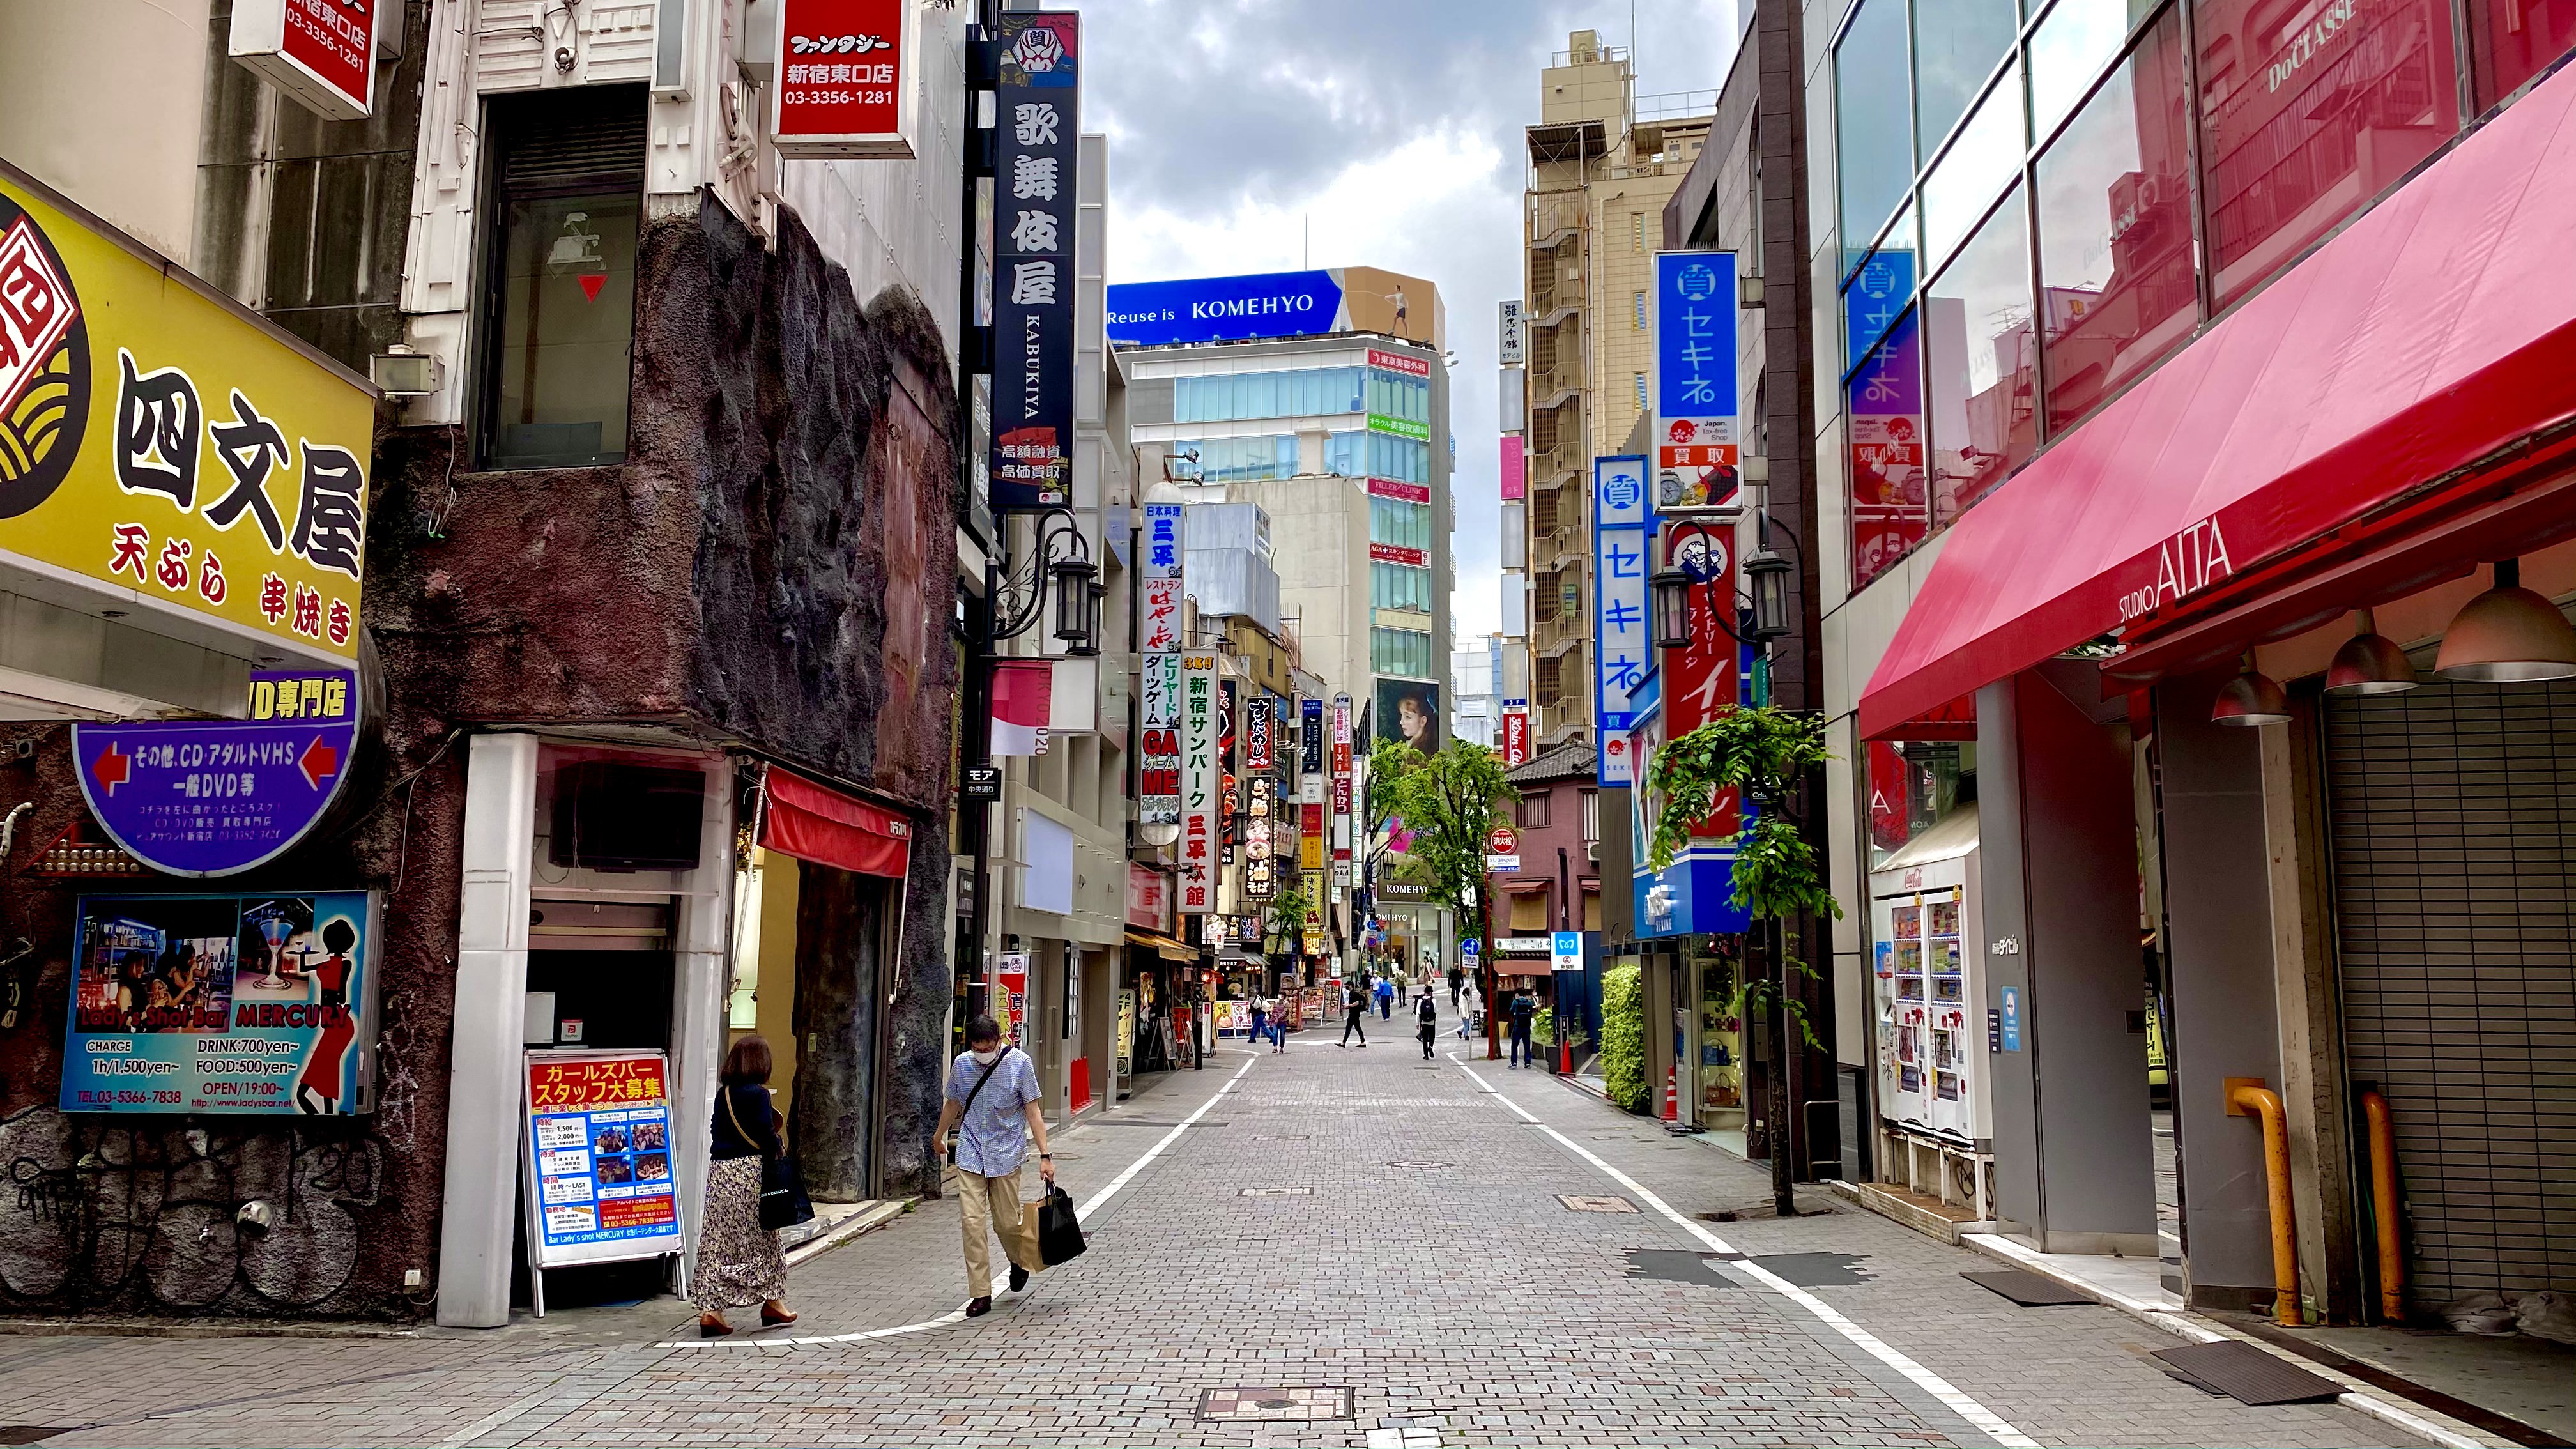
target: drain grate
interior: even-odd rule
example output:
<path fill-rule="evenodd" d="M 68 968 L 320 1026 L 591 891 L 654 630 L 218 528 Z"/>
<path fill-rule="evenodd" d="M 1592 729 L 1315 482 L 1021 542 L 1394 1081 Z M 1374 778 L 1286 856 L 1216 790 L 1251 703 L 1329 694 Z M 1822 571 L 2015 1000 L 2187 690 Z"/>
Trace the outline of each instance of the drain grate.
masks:
<path fill-rule="evenodd" d="M 1240 1195 L 1246 1197 L 1261 1197 L 1265 1198 L 1280 1197 L 1312 1196 L 1313 1189 L 1309 1186 L 1263 1186 L 1240 1189 Z"/>
<path fill-rule="evenodd" d="M 1978 1272 L 1961 1272 L 1961 1277 L 2025 1307 L 2093 1304 L 2096 1300 L 2045 1277 L 2021 1269 L 2004 1269 Z"/>
<path fill-rule="evenodd" d="M 1449 1168 L 1454 1164 L 1443 1161 L 1419 1159 L 1398 1159 L 1389 1161 L 1384 1165 L 1390 1168 L 1408 1170 L 1433 1170 Z"/>
<path fill-rule="evenodd" d="M 1298 1386 L 1241 1386 L 1204 1389 L 1196 1418 L 1201 1422 L 1311 1422 L 1355 1417 L 1352 1389 L 1346 1387 L 1304 1385 Z"/>
<path fill-rule="evenodd" d="M 1567 1209 L 1578 1212 L 1636 1214 L 1638 1208 L 1623 1196 L 1610 1195 L 1604 1196 L 1558 1195 L 1558 1199 Z"/>
<path fill-rule="evenodd" d="M 2262 1406 L 2334 1399 L 2344 1391 L 2338 1383 L 2278 1358 L 2251 1343 L 2224 1340 L 2153 1351 L 2151 1356 L 2167 1364 L 2187 1380 L 2213 1392 L 2223 1393 L 2249 1405 Z"/>

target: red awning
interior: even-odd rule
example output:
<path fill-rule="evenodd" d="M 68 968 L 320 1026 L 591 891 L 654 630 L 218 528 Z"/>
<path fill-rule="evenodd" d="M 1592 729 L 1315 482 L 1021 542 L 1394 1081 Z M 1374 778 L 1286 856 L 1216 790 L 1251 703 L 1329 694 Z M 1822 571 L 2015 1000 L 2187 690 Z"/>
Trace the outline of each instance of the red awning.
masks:
<path fill-rule="evenodd" d="M 1961 695 L 2126 624 L 2134 633 L 2167 622 L 2209 588 L 2395 504 L 2576 412 L 2576 269 L 2567 256 L 2576 221 L 2576 68 L 2548 80 L 2210 330 L 1956 522 L 1859 703 L 1863 737 L 1888 737 Z"/>
<path fill-rule="evenodd" d="M 797 858 L 858 873 L 897 879 L 907 877 L 911 822 L 891 812 L 774 767 L 764 772 L 765 799 L 758 845 Z"/>

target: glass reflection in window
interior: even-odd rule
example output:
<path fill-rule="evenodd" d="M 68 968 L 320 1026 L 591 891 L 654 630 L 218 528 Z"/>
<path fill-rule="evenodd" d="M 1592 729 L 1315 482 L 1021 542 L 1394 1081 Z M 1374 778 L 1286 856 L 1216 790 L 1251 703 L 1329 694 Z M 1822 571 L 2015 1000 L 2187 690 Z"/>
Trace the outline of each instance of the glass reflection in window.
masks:
<path fill-rule="evenodd" d="M 1879 347 L 1867 355 L 1845 385 L 1850 469 L 1852 585 L 1857 590 L 1922 542 L 1927 530 L 1924 428 L 1916 314 L 1907 310 L 1887 331 Z"/>
<path fill-rule="evenodd" d="M 2030 82 L 2034 136 L 2047 137 L 2120 49 L 2132 29 L 2155 7 L 2155 0 L 2058 0 L 2032 34 L 2030 50 Z"/>
<path fill-rule="evenodd" d="M 1906 224 L 1902 220 L 1884 245 L 1854 272 L 1846 285 L 1843 298 L 1845 329 L 1844 366 L 1848 370 L 1857 366 L 1912 302 L 1918 271 Z"/>
<path fill-rule="evenodd" d="M 2018 173 L 2027 148 L 2018 64 L 2009 68 L 1959 131 L 1952 145 L 1926 177 L 1922 189 L 1921 211 L 1926 255 L 1936 262 L 1964 237 L 1999 191 Z"/>
<path fill-rule="evenodd" d="M 512 198 L 503 203 L 499 316 L 492 365 L 494 410 L 488 466 L 498 469 L 595 466 L 619 463 L 626 456 L 640 196 L 634 191 L 541 198 Z"/>
<path fill-rule="evenodd" d="M 2018 22 L 2014 0 L 1915 0 L 1914 35 L 1915 102 L 1921 146 L 1926 155 L 1935 149 L 2011 49 Z"/>
<path fill-rule="evenodd" d="M 2197 316 L 2187 181 L 2185 78 L 2178 12 L 2168 11 L 2042 156 L 2037 167 L 2039 243 L 2051 428 L 2066 427 L 2142 368 L 2187 337 Z"/>
<path fill-rule="evenodd" d="M 2494 105 L 2576 46 L 2576 0 L 2475 0 L 2470 9 L 2476 104 L 2483 109 Z"/>
<path fill-rule="evenodd" d="M 2028 258 L 2019 188 L 2015 189 L 1926 292 L 1922 320 L 1934 527 L 1945 526 L 2030 456 L 2035 446 L 2033 341 Z"/>
<path fill-rule="evenodd" d="M 1907 14 L 1904 0 L 1864 0 L 1835 50 L 1836 123 L 1842 230 L 1846 236 L 1871 237 L 1903 200 L 1914 172 L 1907 57 Z"/>
<path fill-rule="evenodd" d="M 2232 303 L 2417 164 L 2458 130 L 2459 121 L 2450 10 L 2438 0 L 2196 0 L 2194 13 L 2205 151 L 2204 189 L 2219 306 Z"/>

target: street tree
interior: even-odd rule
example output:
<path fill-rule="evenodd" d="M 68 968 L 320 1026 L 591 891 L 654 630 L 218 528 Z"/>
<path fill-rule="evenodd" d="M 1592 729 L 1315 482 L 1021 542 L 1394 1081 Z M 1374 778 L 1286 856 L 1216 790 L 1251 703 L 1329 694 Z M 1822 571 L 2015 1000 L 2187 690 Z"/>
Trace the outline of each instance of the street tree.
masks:
<path fill-rule="evenodd" d="M 1737 979 L 1735 1008 L 1741 1019 L 1772 1019 L 1767 1115 L 1776 1213 L 1795 1217 L 1787 1034 L 1794 1028 L 1811 1047 L 1821 1045 L 1789 978 L 1792 970 L 1812 979 L 1816 970 L 1793 952 L 1785 925 L 1792 917 L 1840 918 L 1843 910 L 1831 893 L 1798 814 L 1806 779 L 1828 759 L 1823 723 L 1813 714 L 1764 705 L 1734 708 L 1655 750 L 1645 779 L 1655 816 L 1646 862 L 1657 873 L 1667 868 L 1716 806 L 1721 792 L 1736 791 L 1745 805 L 1742 828 L 1727 842 L 1734 847 L 1733 900 L 1751 916 L 1753 948 L 1768 961 L 1749 960 Z"/>
<path fill-rule="evenodd" d="M 1365 824 L 1372 838 L 1396 821 L 1412 838 L 1406 853 L 1427 875 L 1431 903 L 1449 908 L 1455 916 L 1457 941 L 1484 937 L 1489 916 L 1485 850 L 1488 833 L 1503 820 L 1500 809 L 1518 800 L 1519 792 L 1510 784 L 1500 754 L 1486 747 L 1452 737 L 1435 753 L 1425 754 L 1401 739 L 1378 739 L 1369 754 Z M 1479 988 L 1490 1003 L 1493 993 L 1493 952 L 1489 941 L 1482 943 Z M 1494 1028 L 1495 1015 L 1488 1011 L 1488 1059 L 1500 1056 Z"/>

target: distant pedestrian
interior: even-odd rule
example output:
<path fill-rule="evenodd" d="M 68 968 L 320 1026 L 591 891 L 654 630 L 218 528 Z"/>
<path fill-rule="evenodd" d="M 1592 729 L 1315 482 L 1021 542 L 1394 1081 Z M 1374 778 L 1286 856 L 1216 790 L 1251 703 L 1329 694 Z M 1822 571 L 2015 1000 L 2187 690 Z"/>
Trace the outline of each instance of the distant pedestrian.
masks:
<path fill-rule="evenodd" d="M 1465 982 L 1458 1000 L 1459 1016 L 1458 1036 L 1462 1040 L 1468 1040 L 1481 1016 L 1481 994 L 1473 982 Z"/>
<path fill-rule="evenodd" d="M 1266 1035 L 1266 1025 L 1271 1009 L 1272 1004 L 1268 998 L 1256 995 L 1252 1000 L 1251 1006 L 1252 1018 L 1252 1039 L 1257 1042 Z"/>
<path fill-rule="evenodd" d="M 1448 972 L 1449 993 L 1453 1010 L 1458 1008 L 1465 978 L 1463 968 L 1452 965 Z"/>
<path fill-rule="evenodd" d="M 1425 1060 L 1433 1060 L 1437 1010 L 1435 998 L 1426 990 L 1420 995 L 1415 1009 L 1418 1023 L 1417 1033 Z"/>
<path fill-rule="evenodd" d="M 1391 973 L 1395 978 L 1397 1003 L 1400 1006 L 1407 1004 L 1409 996 L 1410 980 L 1408 974 L 1399 971 Z"/>
<path fill-rule="evenodd" d="M 766 1084 L 773 1067 L 773 1054 L 765 1039 L 755 1034 L 735 1041 L 720 1070 L 718 1097 L 713 1111 L 711 1156 L 691 1296 L 700 1308 L 699 1330 L 704 1338 L 732 1333 L 724 1310 L 759 1303 L 763 1327 L 790 1325 L 799 1317 L 783 1304 L 788 1271 L 774 1231 L 761 1226 L 759 1207 L 764 1159 L 783 1154 L 779 1117 Z"/>
<path fill-rule="evenodd" d="M 1004 1045 L 1000 1026 L 988 1015 L 971 1021 L 966 1033 L 969 1050 L 952 1062 L 936 1137 L 948 1149 L 957 1168 L 964 1250 L 970 1296 L 965 1315 L 978 1317 L 992 1310 L 990 1240 L 998 1234 L 1009 1258 L 1009 1290 L 1022 1291 L 1039 1262 L 1037 1244 L 1024 1233 L 1020 1194 L 1021 1173 L 1030 1140 L 1035 1138 L 1041 1180 L 1052 1186 L 1055 1175 L 1041 1108 L 1042 1094 L 1034 1065 L 1025 1052 Z"/>
<path fill-rule="evenodd" d="M 1270 1031 L 1274 1054 L 1284 1053 L 1286 1025 L 1289 1015 L 1298 1009 L 1296 991 L 1293 987 L 1276 1001 L 1270 1025 Z"/>
<path fill-rule="evenodd" d="M 1347 1047 L 1353 1034 L 1357 1034 L 1363 1049 L 1367 1044 L 1362 1024 L 1367 1006 L 1368 996 L 1359 979 L 1355 978 L 1345 986 L 1346 1023 L 1344 1035 L 1339 1045 Z"/>
<path fill-rule="evenodd" d="M 1536 1009 L 1534 999 L 1526 988 L 1514 990 L 1508 1004 L 1508 1022 L 1511 1045 L 1510 1065 L 1516 1067 L 1535 1066 L 1535 1057 L 1531 1041 L 1532 1028 Z"/>
<path fill-rule="evenodd" d="M 1381 975 L 1376 979 L 1375 994 L 1379 1012 L 1382 1020 L 1391 1019 L 1396 990 L 1391 979 L 1388 975 Z"/>

